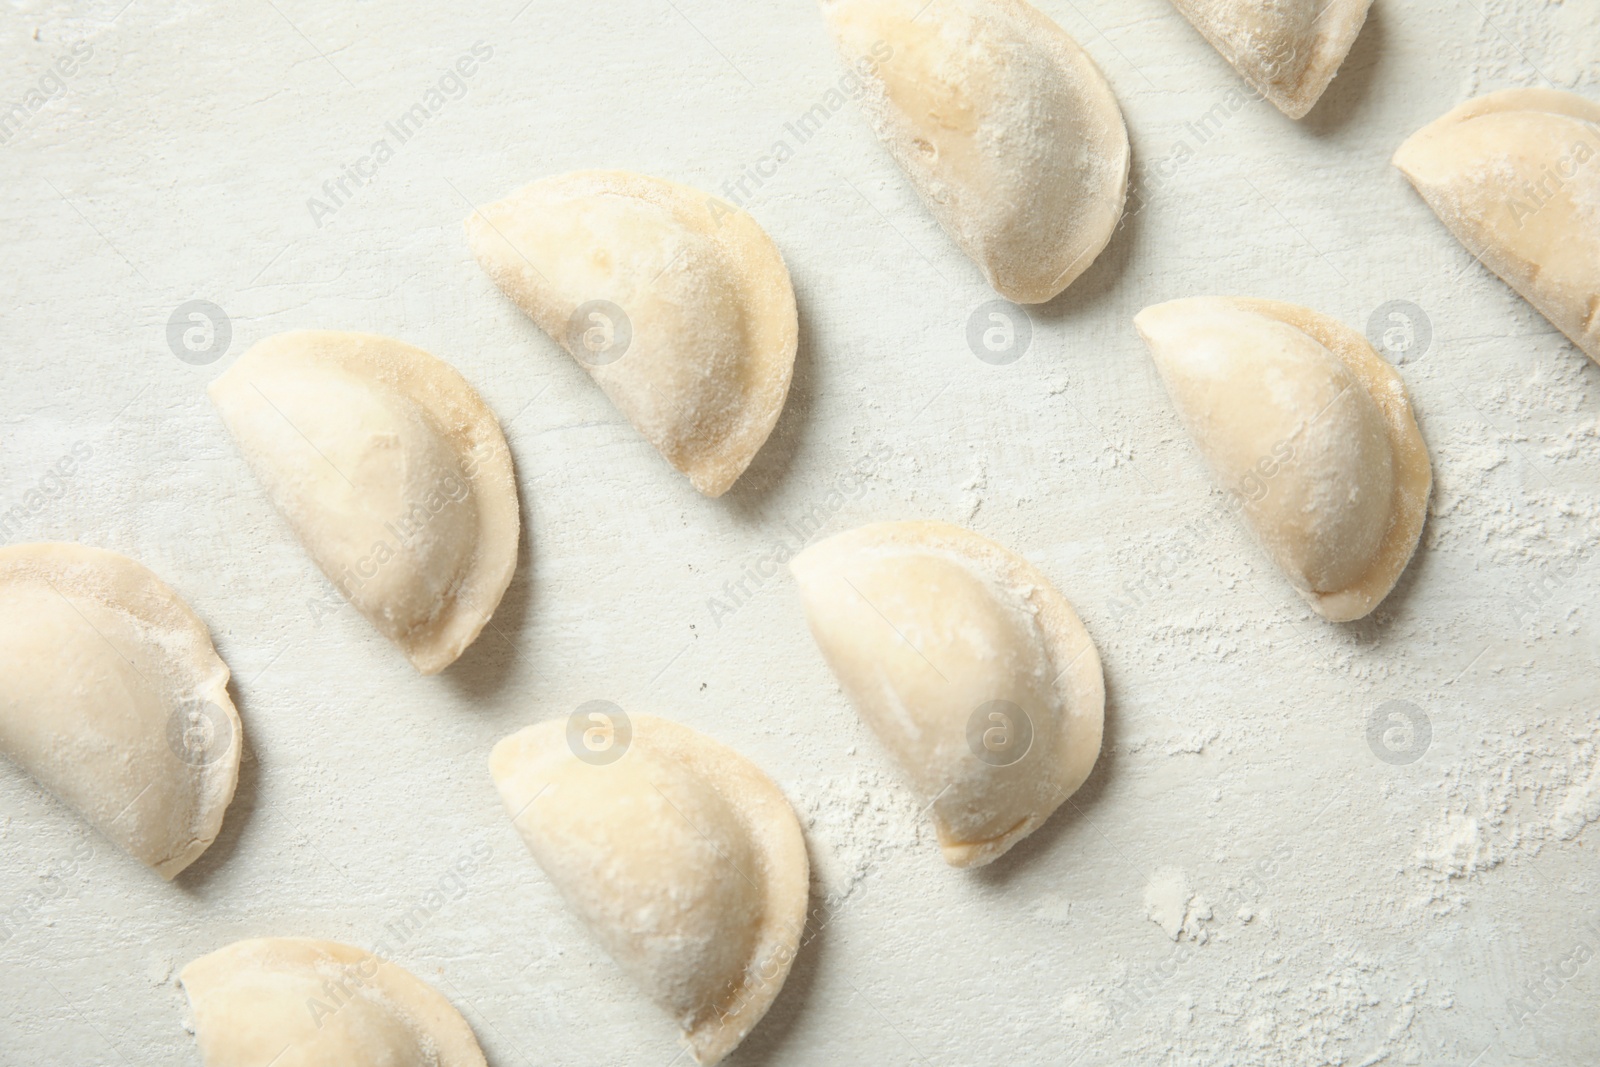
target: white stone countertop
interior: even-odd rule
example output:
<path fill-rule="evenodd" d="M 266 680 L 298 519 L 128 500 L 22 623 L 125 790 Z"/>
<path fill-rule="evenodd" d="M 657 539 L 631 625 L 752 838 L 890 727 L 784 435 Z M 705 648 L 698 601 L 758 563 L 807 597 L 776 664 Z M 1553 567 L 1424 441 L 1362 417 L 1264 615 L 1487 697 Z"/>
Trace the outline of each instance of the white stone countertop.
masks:
<path fill-rule="evenodd" d="M 1030 349 L 1009 366 L 981 363 L 965 341 L 968 316 L 991 296 L 848 104 L 802 145 L 785 126 L 825 97 L 840 75 L 814 3 L 681 0 L 311 3 L 306 0 L 6 0 L 0 7 L 0 101 L 48 97 L 1 149 L 0 512 L 23 509 L 3 541 L 76 540 L 133 555 L 178 590 L 207 623 L 232 675 L 251 754 L 218 842 L 171 885 L 119 852 L 11 765 L 0 765 L 0 910 L 16 928 L 0 945 L 0 1064 L 199 1065 L 177 970 L 238 937 L 301 934 L 373 946 L 403 914 L 427 912 L 393 957 L 444 992 L 471 1022 L 493 1067 L 672 1063 L 677 1035 L 570 916 L 504 816 L 485 764 L 498 737 L 596 698 L 680 720 L 739 749 L 774 777 L 800 812 L 829 921 L 801 955 L 772 1012 L 727 1063 L 740 1065 L 1591 1065 L 1600 1061 L 1600 782 L 1600 577 L 1600 370 L 1459 246 L 1387 160 L 1404 137 L 1472 94 L 1546 82 L 1600 99 L 1600 17 L 1592 0 L 1380 0 L 1324 101 L 1299 124 L 1242 94 L 1242 81 L 1165 0 L 1039 0 L 1098 62 L 1124 106 L 1145 204 L 1083 278 L 1033 315 Z M 711 605 L 746 566 L 810 520 L 827 532 L 888 518 L 939 518 L 967 525 L 1028 557 L 1073 601 L 1103 654 L 1109 696 L 1105 752 L 1075 801 L 993 867 L 962 873 L 943 864 L 915 801 L 846 702 L 811 640 L 787 572 L 758 581 L 731 614 Z M 494 624 L 453 668 L 424 679 L 349 606 L 321 607 L 329 587 L 255 484 L 204 395 L 205 385 L 262 336 L 301 327 L 367 330 L 411 342 L 453 363 L 502 419 L 525 508 L 523 559 Z M 471 258 L 461 224 L 470 209 L 533 179 L 579 168 L 619 166 L 718 191 L 782 142 L 794 151 L 745 204 L 786 256 L 800 305 L 801 343 L 789 403 L 770 441 L 732 492 L 710 501 L 664 464 L 575 364 L 496 291 Z M 1416 305 L 1430 338 L 1401 366 L 1435 465 L 1434 499 L 1418 557 L 1376 615 L 1351 626 L 1316 619 L 1230 518 L 1129 322 L 1144 305 L 1209 292 L 1287 299 L 1360 328 L 1390 300 Z M 493 55 L 352 197 L 315 217 L 308 205 L 480 41 Z M 214 363 L 182 362 L 166 341 L 174 309 L 199 298 L 224 309 L 231 336 Z M 1427 717 L 1431 740 L 1409 763 L 1380 760 L 1367 726 L 1396 700 Z M 470 879 L 445 880 L 457 857 L 490 853 Z M 79 48 L 73 77 L 45 76 Z"/>

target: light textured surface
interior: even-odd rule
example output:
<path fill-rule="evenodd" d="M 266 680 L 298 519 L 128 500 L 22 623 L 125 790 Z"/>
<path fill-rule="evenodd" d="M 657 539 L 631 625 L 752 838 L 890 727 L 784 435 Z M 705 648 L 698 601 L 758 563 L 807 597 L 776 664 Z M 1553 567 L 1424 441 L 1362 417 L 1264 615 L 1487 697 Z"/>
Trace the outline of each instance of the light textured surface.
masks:
<path fill-rule="evenodd" d="M 21 99 L 78 40 L 94 55 L 0 150 L 4 389 L 0 393 L 0 504 L 5 540 L 75 539 L 132 555 L 164 577 L 206 621 L 231 669 L 250 750 L 218 843 L 170 886 L 107 844 L 8 765 L 0 778 L 0 1062 L 198 1065 L 175 971 L 238 937 L 298 934 L 388 950 L 462 1009 L 494 1066 L 672 1061 L 674 1029 L 584 934 L 518 841 L 485 768 L 495 739 L 596 697 L 682 721 L 751 757 L 790 795 L 807 827 L 824 917 L 773 1009 L 729 1064 L 1375 1064 L 1584 1065 L 1600 1060 L 1600 828 L 1595 542 L 1600 536 L 1600 370 L 1463 250 L 1387 161 L 1400 140 L 1472 94 L 1545 79 L 1600 100 L 1595 7 L 1575 0 L 1381 0 L 1320 106 L 1298 125 L 1243 92 L 1237 75 L 1164 0 L 1044 0 L 1108 75 L 1129 120 L 1141 208 L 1083 279 L 1034 315 L 1030 351 L 1006 367 L 973 358 L 966 321 L 990 296 L 846 102 L 804 143 L 786 126 L 827 96 L 841 74 L 815 7 L 683 0 L 478 5 L 138 2 L 6 3 L 0 29 L 0 100 Z M 803 537 L 886 518 L 961 522 L 1027 556 L 1074 604 L 1105 658 L 1107 750 L 1075 801 L 991 868 L 954 872 L 812 645 L 789 577 L 771 561 Z M 322 578 L 251 479 L 203 395 L 206 383 L 259 337 L 297 327 L 370 330 L 420 346 L 455 365 L 503 420 L 525 505 L 524 558 L 491 630 L 443 675 L 422 679 Z M 466 208 L 540 176 L 591 166 L 620 166 L 715 190 L 760 166 L 742 199 L 784 252 L 800 302 L 801 346 L 788 408 L 749 472 L 719 501 L 700 498 L 474 264 L 460 229 Z M 1430 349 L 1402 368 L 1436 467 L 1433 509 L 1415 562 L 1373 618 L 1347 627 L 1316 620 L 1224 510 L 1129 320 L 1146 305 L 1207 290 L 1292 301 L 1360 327 L 1388 300 L 1414 301 L 1431 322 Z M 315 225 L 305 205 L 480 40 L 494 55 L 353 197 Z M 231 348 L 211 366 L 187 366 L 167 347 L 168 316 L 196 297 L 232 316 Z M 1366 726 L 1388 701 L 1408 701 L 1430 718 L 1432 743 L 1410 764 L 1377 759 Z"/>

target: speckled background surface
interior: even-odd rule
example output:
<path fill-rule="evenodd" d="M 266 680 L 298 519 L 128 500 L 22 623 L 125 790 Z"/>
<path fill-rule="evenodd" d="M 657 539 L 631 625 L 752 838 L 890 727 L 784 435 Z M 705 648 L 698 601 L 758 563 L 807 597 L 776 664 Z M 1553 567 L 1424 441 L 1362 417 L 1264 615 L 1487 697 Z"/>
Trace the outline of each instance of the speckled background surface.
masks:
<path fill-rule="evenodd" d="M 219 841 L 172 885 L 118 852 L 8 764 L 0 770 L 0 1060 L 7 1064 L 199 1064 L 176 971 L 190 959 L 240 937 L 295 933 L 375 946 L 402 914 L 428 913 L 393 957 L 443 991 L 471 1021 L 493 1066 L 672 1063 L 676 1037 L 568 914 L 503 817 L 485 762 L 498 737 L 596 698 L 675 718 L 735 746 L 772 774 L 802 814 L 827 915 L 773 1010 L 729 1064 L 1591 1064 L 1600 1059 L 1600 831 L 1595 544 L 1600 537 L 1600 370 L 1460 248 L 1386 160 L 1404 136 L 1472 94 L 1513 85 L 1555 84 L 1600 99 L 1600 14 L 1581 0 L 1379 0 L 1340 77 L 1303 123 L 1249 100 L 1201 143 L 1192 127 L 1242 83 L 1164 0 L 1042 0 L 1103 68 L 1126 112 L 1144 205 L 1084 278 L 1034 315 L 1029 351 L 1006 367 L 979 362 L 966 345 L 967 316 L 991 297 L 847 105 L 747 202 L 787 257 L 800 305 L 802 339 L 792 394 L 773 438 L 729 495 L 703 500 L 626 425 L 581 370 L 494 289 L 469 256 L 460 223 L 471 208 L 536 177 L 597 165 L 633 169 L 716 190 L 759 161 L 840 77 L 813 5 L 654 0 L 433 5 L 247 0 L 71 4 L 5 0 L 0 28 L 0 99 L 49 98 L 1 148 L 4 314 L 0 316 L 0 510 L 18 514 L 4 540 L 73 539 L 134 555 L 189 599 L 231 667 L 251 753 Z M 964 523 L 1029 557 L 1075 604 L 1103 654 L 1109 693 L 1107 749 L 1076 802 L 991 869 L 955 872 L 815 651 L 786 573 L 759 582 L 730 615 L 709 601 L 811 513 L 831 532 L 877 518 L 930 517 Z M 331 591 L 255 485 L 204 397 L 204 386 L 257 338 L 300 326 L 369 330 L 419 345 L 456 365 L 506 425 L 524 505 L 524 558 L 491 630 L 442 676 L 424 678 Z M 1358 327 L 1394 299 L 1419 307 L 1432 340 L 1402 367 L 1435 463 L 1435 494 L 1421 550 L 1395 592 L 1369 620 L 1340 627 L 1314 618 L 1222 508 L 1129 320 L 1143 305 L 1207 291 L 1301 302 Z M 364 188 L 318 220 L 306 204 L 480 41 L 494 54 Z M 231 343 L 210 365 L 183 363 L 166 342 L 168 317 L 193 298 L 226 310 Z M 1367 726 L 1393 700 L 1428 718 L 1432 741 L 1407 764 L 1379 760 Z M 80 41 L 92 54 L 58 87 L 45 73 Z M 469 879 L 441 882 L 474 849 L 491 855 Z"/>

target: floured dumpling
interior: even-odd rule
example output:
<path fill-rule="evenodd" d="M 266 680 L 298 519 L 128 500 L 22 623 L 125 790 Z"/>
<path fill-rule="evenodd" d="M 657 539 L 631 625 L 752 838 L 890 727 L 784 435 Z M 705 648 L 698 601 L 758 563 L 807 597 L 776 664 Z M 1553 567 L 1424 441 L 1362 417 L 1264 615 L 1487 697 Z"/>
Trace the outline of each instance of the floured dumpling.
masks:
<path fill-rule="evenodd" d="M 1103 733 L 1104 685 L 1098 652 L 1070 604 L 1025 560 L 977 534 L 942 522 L 884 522 L 845 532 L 810 546 L 791 561 L 811 632 L 845 692 L 930 809 L 944 857 L 954 867 L 980 866 L 995 860 L 1036 828 L 1086 780 L 1097 758 Z"/>
<path fill-rule="evenodd" d="M 790 276 L 774 243 L 753 219 L 700 191 L 656 178 L 619 171 L 583 171 L 537 181 L 470 216 L 465 225 L 474 255 L 497 286 L 582 365 L 626 418 L 703 494 L 720 497 L 742 474 L 771 433 L 787 397 L 797 348 L 798 319 Z"/>
<path fill-rule="evenodd" d="M 483 629 L 499 603 L 514 570 L 521 521 L 509 452 L 495 415 L 455 370 L 423 350 L 376 335 L 330 331 L 294 331 L 259 341 L 210 386 L 209 394 L 251 469 L 318 567 L 381 633 L 395 643 L 422 674 L 434 674 L 452 663 Z"/>
<path fill-rule="evenodd" d="M 1490 94 L 1459 106 L 1409 138 L 1392 159 L 1455 236 L 1590 357 L 1600 362 L 1600 158 L 1600 105 L 1571 93 L 1542 89 L 1513 89 Z"/>
<path fill-rule="evenodd" d="M 862 106 L 875 131 L 938 221 L 1002 296 L 1021 303 L 1043 303 L 1060 293 L 1090 266 L 1109 241 L 1123 212 L 1129 168 L 1129 143 L 1119 104 L 1095 63 L 1059 25 L 1023 0 L 821 0 L 822 12 L 844 60 L 866 83 Z"/>
<path fill-rule="evenodd" d="M 1372 0 L 1173 0 L 1173 4 L 1250 84 L 1290 118 L 1299 119 L 1310 111 L 1340 69 L 1363 25 Z"/>
<path fill-rule="evenodd" d="M 753 763 L 710 738 L 668 720 L 641 715 L 631 718 L 631 738 L 620 756 L 601 762 L 578 758 L 565 721 L 538 723 L 504 739 L 493 750 L 489 765 L 503 802 L 537 862 L 597 940 L 638 986 L 679 1022 L 685 1043 L 699 1064 L 716 1064 L 739 1044 L 765 1014 L 785 981 L 805 925 L 809 864 L 799 824 L 784 795 Z"/>
<path fill-rule="evenodd" d="M 239 941 L 191 962 L 179 975 L 190 1002 L 197 1041 L 206 1067 L 483 1067 L 486 1061 L 468 1024 L 446 998 L 398 964 L 345 944 L 305 938 L 264 938 Z"/>
<path fill-rule="evenodd" d="M 242 741 L 242 725 L 226 690 L 230 672 L 216 653 L 204 624 L 170 587 L 137 562 L 115 553 L 74 544 L 38 543 L 0 547 L 0 750 L 84 817 L 105 836 L 169 880 L 190 864 L 215 840 L 236 786 Z"/>
<path fill-rule="evenodd" d="M 1225 490 L 1273 561 L 1316 612 L 1335 622 L 1353 621 L 1369 614 L 1391 590 L 1417 547 L 1431 487 L 1431 466 L 1401 378 L 1358 333 L 1328 317 L 1295 305 L 1263 300 L 1203 297 L 1178 300 L 1144 309 L 1133 322 L 1148 345 L 1181 418 Z"/>

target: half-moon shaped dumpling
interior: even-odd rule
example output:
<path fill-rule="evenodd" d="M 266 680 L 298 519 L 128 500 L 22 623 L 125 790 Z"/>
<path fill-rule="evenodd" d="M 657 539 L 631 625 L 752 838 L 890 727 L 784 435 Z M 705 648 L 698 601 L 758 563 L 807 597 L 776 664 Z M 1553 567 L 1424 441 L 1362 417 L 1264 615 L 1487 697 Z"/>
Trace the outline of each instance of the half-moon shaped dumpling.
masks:
<path fill-rule="evenodd" d="M 1371 0 L 1172 0 L 1173 4 L 1250 84 L 1290 118 L 1300 119 L 1316 104 L 1347 56 L 1366 19 Z"/>
<path fill-rule="evenodd" d="M 798 341 L 797 309 L 789 274 L 774 243 L 752 218 L 696 189 L 647 176 L 619 171 L 585 171 L 537 181 L 471 215 L 466 223 L 470 245 L 480 264 L 499 288 L 582 365 L 621 412 L 670 463 L 706 496 L 721 496 L 743 473 L 772 431 L 787 397 Z"/>
<path fill-rule="evenodd" d="M 1129 141 L 1119 105 L 1096 64 L 1058 24 L 1022 0 L 821 0 L 822 12 L 847 66 L 865 82 L 862 106 L 875 131 L 941 225 L 1004 298 L 1023 303 L 1043 303 L 1060 293 L 1091 265 L 1110 240 L 1124 209 L 1130 158 Z"/>
<path fill-rule="evenodd" d="M 491 755 L 490 769 L 507 810 L 532 853 L 559 892 L 625 973 L 680 1024 L 687 1048 L 699 1064 L 716 1064 L 738 1045 L 766 1013 L 785 981 L 805 924 L 810 869 L 799 824 L 784 795 L 754 764 L 725 746 L 672 721 L 643 715 L 632 717 L 626 748 L 602 761 L 579 757 L 565 720 L 531 726 L 498 742 Z"/>
<path fill-rule="evenodd" d="M 1227 494 L 1269 556 L 1316 612 L 1335 622 L 1353 621 L 1369 614 L 1392 589 L 1416 548 L 1423 526 L 1432 479 L 1430 461 L 1400 376 L 1359 334 L 1335 320 L 1302 307 L 1267 300 L 1205 297 L 1177 300 L 1145 309 L 1135 319 L 1182 419 Z"/>
<path fill-rule="evenodd" d="M 179 975 L 191 1005 L 196 1036 L 205 1067 L 485 1067 L 486 1061 L 467 1022 L 446 998 L 405 969 L 379 955 L 336 942 L 302 938 L 264 938 L 239 941 L 192 961 Z"/>
<path fill-rule="evenodd" d="M 943 522 L 884 522 L 837 534 L 806 549 L 791 561 L 811 631 L 843 689 L 930 809 L 944 858 L 955 867 L 981 866 L 995 860 L 1043 823 L 1088 777 L 1100 750 L 1104 717 L 1104 683 L 1098 652 L 1070 604 L 1031 564 L 984 537 Z"/>
<path fill-rule="evenodd" d="M 521 521 L 509 452 L 495 416 L 458 372 L 428 353 L 395 340 L 366 334 L 329 331 L 296 331 L 272 336 L 256 344 L 210 386 L 209 394 L 256 477 L 321 571 L 383 635 L 395 643 L 422 674 L 434 674 L 454 662 L 490 620 L 514 572 Z"/>
<path fill-rule="evenodd" d="M 1566 91 L 1513 88 L 1466 102 L 1410 137 L 1392 159 L 1458 240 L 1528 301 L 1592 359 L 1600 362 L 1600 158 L 1600 105 Z"/>
<path fill-rule="evenodd" d="M 216 653 L 204 624 L 170 587 L 137 562 L 109 551 L 62 543 L 34 543 L 0 547 L 0 698 L 0 750 L 79 813 L 102 834 L 169 880 L 193 862 L 215 840 L 236 786 L 242 741 L 241 722 L 226 689 L 230 671 Z"/>

